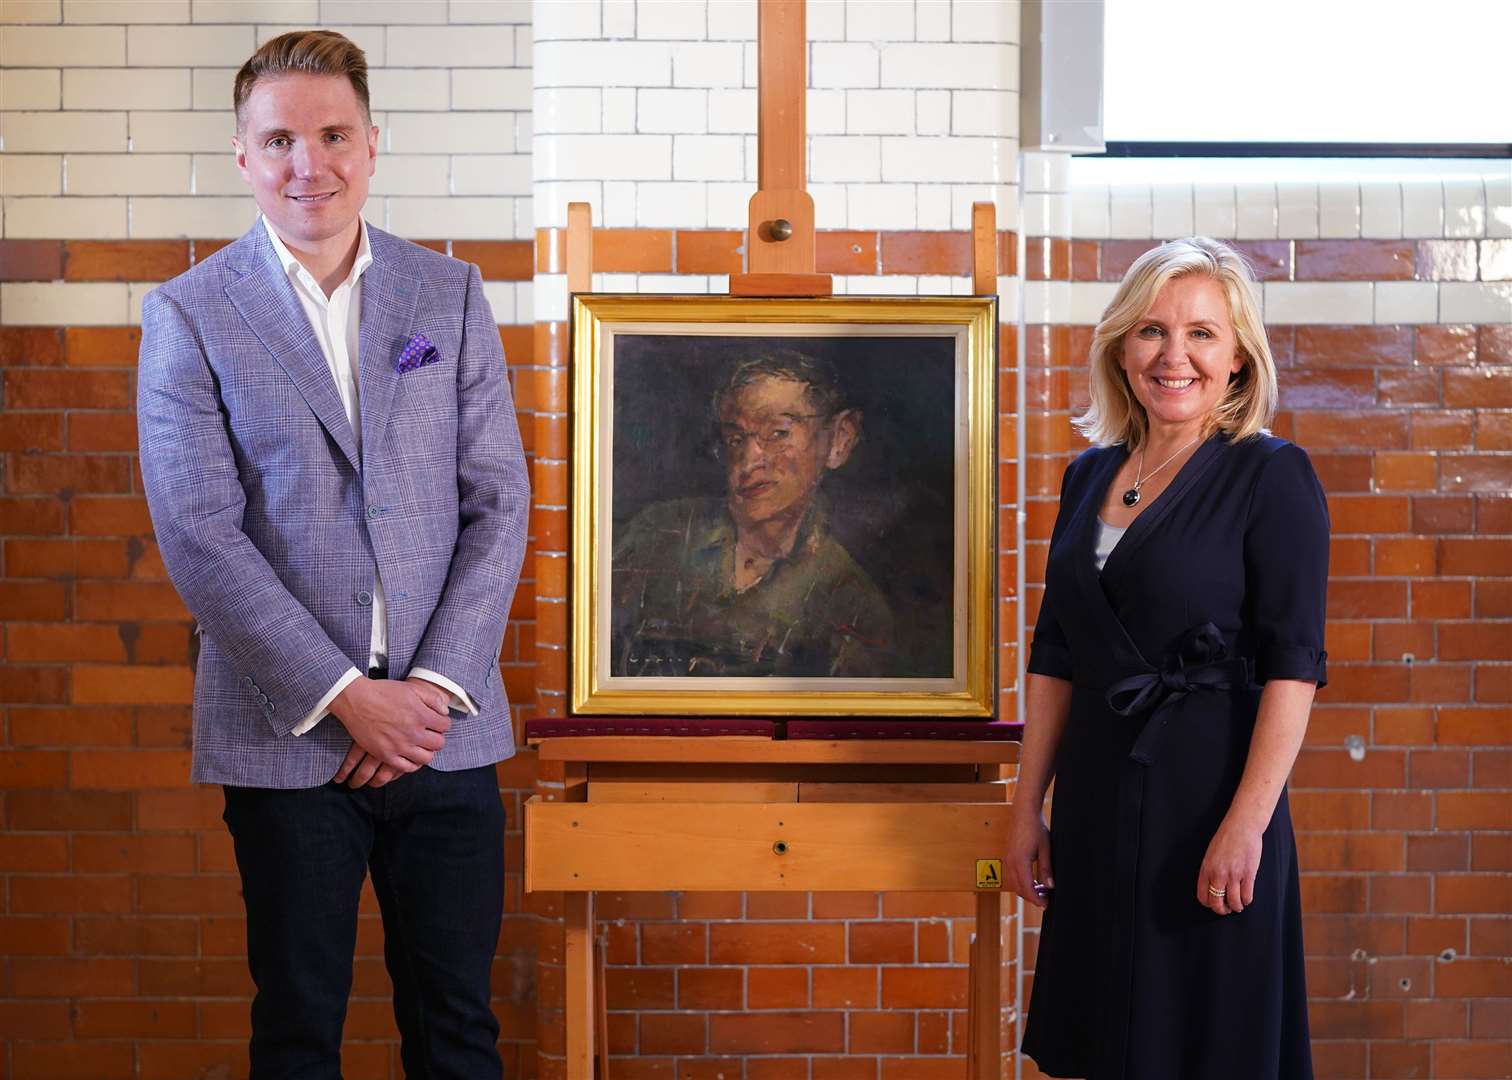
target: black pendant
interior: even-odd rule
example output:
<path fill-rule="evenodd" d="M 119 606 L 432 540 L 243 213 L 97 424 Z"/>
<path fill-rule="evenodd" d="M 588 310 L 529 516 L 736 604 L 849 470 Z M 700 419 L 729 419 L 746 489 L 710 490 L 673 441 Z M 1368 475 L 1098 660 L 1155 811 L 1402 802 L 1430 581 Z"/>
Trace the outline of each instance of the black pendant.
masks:
<path fill-rule="evenodd" d="M 1132 507 L 1139 503 L 1141 496 L 1139 490 L 1132 487 L 1124 492 L 1122 496 L 1122 500 L 1125 506 Z"/>

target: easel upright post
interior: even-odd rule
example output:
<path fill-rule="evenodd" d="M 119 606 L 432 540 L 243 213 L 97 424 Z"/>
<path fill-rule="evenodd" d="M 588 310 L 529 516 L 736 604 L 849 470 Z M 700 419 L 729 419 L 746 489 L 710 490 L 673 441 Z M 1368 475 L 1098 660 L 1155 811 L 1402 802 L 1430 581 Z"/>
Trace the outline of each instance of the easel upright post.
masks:
<path fill-rule="evenodd" d="M 979 891 L 976 896 L 976 938 L 972 952 L 973 967 L 969 974 L 971 1007 L 969 1060 L 974 1067 L 969 1080 L 1001 1080 L 1003 1056 L 1002 1033 L 1002 938 L 1001 927 L 1002 893 L 995 891 Z"/>
<path fill-rule="evenodd" d="M 816 273 L 816 246 L 813 197 L 806 190 L 806 0 L 758 0 L 758 190 L 749 203 L 747 243 L 748 273 L 730 275 L 730 294 L 740 296 L 829 296 L 834 291 L 831 276 Z"/>
<path fill-rule="evenodd" d="M 970 952 L 968 1024 L 968 1080 L 1001 1080 L 1003 1056 L 1002 1025 L 1002 893 L 998 891 L 978 891 L 976 898 L 976 934 Z M 973 292 L 977 295 L 995 295 L 997 291 L 998 260 L 995 205 L 990 202 L 975 202 L 972 210 Z M 996 765 L 983 765 L 980 772 L 983 780 L 1001 779 L 1001 768 Z"/>
<path fill-rule="evenodd" d="M 594 1073 L 595 1045 L 598 1028 L 595 1011 L 594 905 L 592 892 L 568 892 L 563 894 L 565 949 L 565 1010 L 566 1050 L 565 1071 L 570 1080 L 592 1080 Z"/>

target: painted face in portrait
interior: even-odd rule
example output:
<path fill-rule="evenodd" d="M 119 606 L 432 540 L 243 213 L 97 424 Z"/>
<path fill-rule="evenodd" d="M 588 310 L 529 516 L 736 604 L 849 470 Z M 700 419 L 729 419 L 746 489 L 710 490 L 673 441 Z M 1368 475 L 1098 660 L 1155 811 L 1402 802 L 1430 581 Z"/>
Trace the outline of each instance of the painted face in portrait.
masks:
<path fill-rule="evenodd" d="M 378 128 L 370 124 L 350 82 L 344 77 L 295 73 L 258 81 L 244 104 L 235 143 L 237 166 L 251 187 L 257 205 L 286 243 L 306 249 L 354 234 L 376 163 Z"/>
<path fill-rule="evenodd" d="M 764 375 L 733 392 L 723 402 L 719 412 L 721 451 L 727 470 L 730 510 L 739 527 L 780 519 L 796 523 L 809 508 L 824 472 L 844 465 L 859 437 L 859 412 L 849 409 L 830 415 L 818 414 L 805 383 Z"/>
<path fill-rule="evenodd" d="M 1187 275 L 1171 279 L 1162 287 L 1150 309 L 1123 338 L 1121 364 L 1134 395 L 1146 411 L 1152 432 L 1161 428 L 1181 428 L 1203 423 L 1220 403 L 1232 377 L 1244 368 L 1226 294 L 1219 282 L 1202 275 Z"/>

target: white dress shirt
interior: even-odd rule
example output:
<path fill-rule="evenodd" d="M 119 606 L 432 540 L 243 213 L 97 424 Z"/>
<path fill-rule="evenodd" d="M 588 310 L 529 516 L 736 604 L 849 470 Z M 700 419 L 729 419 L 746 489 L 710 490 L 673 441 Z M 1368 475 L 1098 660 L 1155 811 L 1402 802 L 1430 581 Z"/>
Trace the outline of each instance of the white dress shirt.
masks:
<path fill-rule="evenodd" d="M 362 275 L 373 263 L 365 221 L 359 218 L 359 246 L 351 272 L 329 297 L 305 267 L 293 255 L 264 216 L 262 220 L 275 251 L 290 280 L 330 370 L 350 424 L 359 455 L 362 449 L 359 352 Z M 375 573 L 372 607 L 372 624 L 369 668 L 386 667 L 387 658 L 386 607 L 381 579 Z M 297 737 L 311 730 L 328 714 L 329 704 L 362 673 L 352 666 L 331 688 L 314 708 L 291 732 Z M 462 687 L 430 669 L 412 667 L 408 674 L 438 685 L 451 695 L 451 708 L 477 716 L 478 710 Z"/>

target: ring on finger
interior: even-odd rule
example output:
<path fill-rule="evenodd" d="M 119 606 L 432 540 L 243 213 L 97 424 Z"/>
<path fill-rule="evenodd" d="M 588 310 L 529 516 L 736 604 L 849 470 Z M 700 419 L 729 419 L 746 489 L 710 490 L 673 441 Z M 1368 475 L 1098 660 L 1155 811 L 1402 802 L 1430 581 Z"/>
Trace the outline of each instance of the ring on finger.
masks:
<path fill-rule="evenodd" d="M 1208 892 L 1213 897 L 1221 899 L 1226 896 L 1226 889 L 1216 888 L 1210 884 L 1206 887 Z"/>

